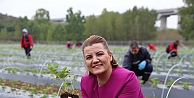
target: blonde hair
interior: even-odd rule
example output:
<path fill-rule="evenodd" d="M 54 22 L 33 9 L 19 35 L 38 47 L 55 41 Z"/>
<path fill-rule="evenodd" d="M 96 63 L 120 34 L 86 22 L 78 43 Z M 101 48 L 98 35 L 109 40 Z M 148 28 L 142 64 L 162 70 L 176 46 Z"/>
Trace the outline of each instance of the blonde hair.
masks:
<path fill-rule="evenodd" d="M 91 36 L 85 40 L 82 46 L 82 51 L 84 55 L 84 48 L 88 46 L 92 46 L 94 44 L 101 43 L 104 47 L 104 48 L 108 50 L 107 52 L 110 53 L 110 49 L 109 49 L 107 41 L 102 37 L 97 35 L 93 35 Z M 113 67 L 117 67 L 118 65 L 118 63 L 114 58 L 112 54 L 112 61 L 110 62 L 112 66 Z M 89 71 L 90 74 L 89 75 L 92 73 L 90 72 Z"/>

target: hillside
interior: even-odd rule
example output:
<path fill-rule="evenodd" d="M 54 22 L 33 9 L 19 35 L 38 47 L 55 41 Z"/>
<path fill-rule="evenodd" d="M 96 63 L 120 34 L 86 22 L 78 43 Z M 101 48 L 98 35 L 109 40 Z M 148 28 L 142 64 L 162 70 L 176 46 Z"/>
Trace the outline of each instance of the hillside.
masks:
<path fill-rule="evenodd" d="M 16 23 L 17 17 L 10 16 L 0 13 L 0 29 L 1 29 L 5 27 L 13 27 Z"/>

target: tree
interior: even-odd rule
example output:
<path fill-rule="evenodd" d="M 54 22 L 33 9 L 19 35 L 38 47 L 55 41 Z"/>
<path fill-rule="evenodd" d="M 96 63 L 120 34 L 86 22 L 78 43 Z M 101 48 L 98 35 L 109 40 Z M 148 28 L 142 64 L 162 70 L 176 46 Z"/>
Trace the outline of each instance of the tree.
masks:
<path fill-rule="evenodd" d="M 20 17 L 17 19 L 16 24 L 19 28 L 21 30 L 24 28 L 28 28 L 29 22 L 28 18 L 27 17 L 26 15 L 24 18 Z"/>
<path fill-rule="evenodd" d="M 120 22 L 121 24 L 120 18 L 120 14 L 117 12 L 109 12 L 105 9 L 103 9 L 102 14 L 100 16 L 96 16 L 92 15 L 88 17 L 87 17 L 85 26 L 86 28 L 85 32 L 83 33 L 87 36 L 89 36 L 93 34 L 97 34 L 102 36 L 106 38 L 108 40 L 117 40 L 115 39 L 119 38 L 120 33 L 118 33 L 119 31 L 118 32 L 116 25 L 117 27 L 117 22 Z M 120 30 L 119 27 L 118 29 Z"/>
<path fill-rule="evenodd" d="M 54 28 L 52 36 L 54 41 L 62 41 L 67 40 L 68 35 L 67 37 L 65 26 L 62 24 L 57 24 Z"/>
<path fill-rule="evenodd" d="M 156 30 L 155 23 L 157 16 L 157 14 L 155 10 L 149 10 L 146 8 L 137 8 L 136 6 L 131 10 L 129 10 L 122 14 L 120 14 L 117 12 L 109 12 L 105 9 L 103 10 L 101 15 L 99 16 L 91 16 L 87 17 L 85 26 L 86 28 L 85 32 L 83 33 L 87 36 L 91 35 L 92 34 L 96 34 L 100 35 L 104 37 L 108 40 L 118 40 L 122 41 L 135 40 L 147 40 L 154 39 L 155 35 L 156 36 L 155 32 Z"/>
<path fill-rule="evenodd" d="M 99 26 L 98 31 L 98 33 L 103 36 L 108 40 L 113 40 L 117 39 L 117 36 L 116 36 L 118 32 L 115 31 L 117 31 L 116 28 L 117 21 L 116 21 L 120 15 L 118 12 L 108 12 L 105 8 L 102 12 L 102 15 L 99 16 L 98 21 L 98 28 Z"/>
<path fill-rule="evenodd" d="M 9 31 L 12 32 L 14 27 L 16 24 L 16 22 L 17 18 L 12 16 L 4 15 L 0 13 L 0 30 L 4 28 L 7 28 L 8 33 Z"/>
<path fill-rule="evenodd" d="M 81 11 L 79 11 L 76 13 L 74 13 L 72 8 L 70 8 L 67 10 L 68 14 L 66 16 L 66 20 L 68 23 L 66 26 L 66 30 L 68 34 L 67 37 L 68 35 L 68 39 L 66 40 L 72 40 L 79 41 L 83 39 L 83 33 L 85 29 L 84 25 L 85 21 L 85 17 L 81 15 Z"/>
<path fill-rule="evenodd" d="M 29 30 L 33 37 L 33 40 L 36 41 L 42 39 L 40 38 L 40 34 L 41 32 L 42 34 L 41 29 L 37 22 L 35 21 L 30 21 L 29 25 L 29 29 L 28 32 Z"/>
<path fill-rule="evenodd" d="M 90 17 L 89 15 L 86 19 L 85 28 L 84 36 L 86 37 L 89 37 L 89 35 L 98 34 L 97 20 L 96 16 L 92 15 Z"/>
<path fill-rule="evenodd" d="M 0 39 L 3 40 L 7 40 L 9 37 L 8 38 L 8 33 L 6 28 L 2 29 L 1 30 L 0 35 Z M 10 39 L 11 39 L 12 38 L 10 38 Z"/>
<path fill-rule="evenodd" d="M 47 36 L 46 41 L 52 41 L 53 39 L 52 34 L 53 34 L 51 30 L 49 28 Z"/>
<path fill-rule="evenodd" d="M 46 41 L 52 39 L 48 36 L 52 36 L 51 32 L 52 28 L 52 25 L 50 21 L 49 11 L 46 10 L 42 8 L 37 10 L 35 15 L 34 18 L 33 22 L 31 22 L 31 28 L 33 29 L 32 32 L 33 34 L 34 32 L 35 38 L 35 39 L 37 38 L 39 40 L 44 40 Z M 35 29 L 36 27 L 37 29 L 37 30 Z"/>
<path fill-rule="evenodd" d="M 46 10 L 42 8 L 40 10 L 39 8 L 36 12 L 35 17 L 34 15 L 34 20 L 38 21 L 40 23 L 46 23 L 50 22 L 50 20 L 49 11 Z"/>
<path fill-rule="evenodd" d="M 183 0 L 186 5 L 186 6 L 179 9 L 179 14 L 181 17 L 181 19 L 179 23 L 180 24 L 180 28 L 181 28 L 179 32 L 186 40 L 193 40 L 194 38 L 194 27 L 193 29 L 194 23 L 194 9 L 193 11 L 194 7 L 194 1 L 192 0 Z"/>
<path fill-rule="evenodd" d="M 122 39 L 127 40 L 150 40 L 155 38 L 156 36 L 156 32 L 155 34 L 156 30 L 155 23 L 157 16 L 157 14 L 155 10 L 149 10 L 146 8 L 137 8 L 136 6 L 131 10 L 129 10 L 124 13 L 123 12 L 122 19 L 123 22 L 122 27 L 124 29 L 119 31 L 123 31 L 122 34 Z"/>
<path fill-rule="evenodd" d="M 22 32 L 22 31 L 18 25 L 15 26 L 15 31 L 13 35 L 12 36 L 12 40 L 19 41 L 23 33 Z"/>

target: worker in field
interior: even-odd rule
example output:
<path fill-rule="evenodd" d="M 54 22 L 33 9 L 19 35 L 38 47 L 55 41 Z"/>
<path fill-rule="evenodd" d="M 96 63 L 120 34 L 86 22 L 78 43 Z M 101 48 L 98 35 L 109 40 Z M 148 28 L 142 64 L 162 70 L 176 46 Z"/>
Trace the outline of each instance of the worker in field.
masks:
<path fill-rule="evenodd" d="M 76 45 L 76 47 L 80 48 L 82 45 L 82 43 L 81 42 L 77 42 Z"/>
<path fill-rule="evenodd" d="M 152 60 L 150 54 L 145 47 L 141 46 L 140 47 L 138 43 L 136 42 L 138 41 L 132 41 L 130 44 L 129 50 L 128 50 L 124 56 L 124 60 L 122 66 L 123 67 L 131 71 L 134 71 L 137 77 L 140 76 L 142 76 L 143 84 L 145 84 L 148 80 L 153 70 L 153 67 L 151 63 Z"/>
<path fill-rule="evenodd" d="M 147 45 L 149 46 L 149 50 L 156 51 L 156 46 L 154 44 L 150 43 Z"/>
<path fill-rule="evenodd" d="M 178 45 L 180 44 L 179 40 L 175 40 L 177 41 L 171 42 L 169 43 L 166 48 L 166 53 L 169 54 L 168 59 L 172 58 L 170 57 L 174 57 L 178 56 Z"/>
<path fill-rule="evenodd" d="M 31 55 L 31 53 L 30 53 L 33 47 L 33 39 L 31 33 L 30 35 L 28 31 L 25 27 L 22 31 L 23 34 L 21 38 L 21 49 L 22 47 L 25 51 L 25 53 L 28 59 L 32 58 L 30 57 Z"/>
<path fill-rule="evenodd" d="M 70 42 L 72 41 L 68 41 L 66 44 L 66 48 L 69 49 L 71 49 L 73 47 L 73 43 Z"/>

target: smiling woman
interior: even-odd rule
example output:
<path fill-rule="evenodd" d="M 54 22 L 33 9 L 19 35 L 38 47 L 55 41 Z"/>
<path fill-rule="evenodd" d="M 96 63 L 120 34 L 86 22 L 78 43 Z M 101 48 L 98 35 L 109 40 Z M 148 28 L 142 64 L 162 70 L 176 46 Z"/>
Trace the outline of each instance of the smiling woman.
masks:
<path fill-rule="evenodd" d="M 139 82 L 137 78 L 133 72 L 125 69 L 119 66 L 117 62 L 114 58 L 112 53 L 109 49 L 107 42 L 103 37 L 97 35 L 93 35 L 84 41 L 82 48 L 82 51 L 84 56 L 84 60 L 87 68 L 88 69 L 88 73 L 87 73 L 83 76 L 81 80 L 81 84 L 82 98 L 144 98 L 141 90 Z"/>

